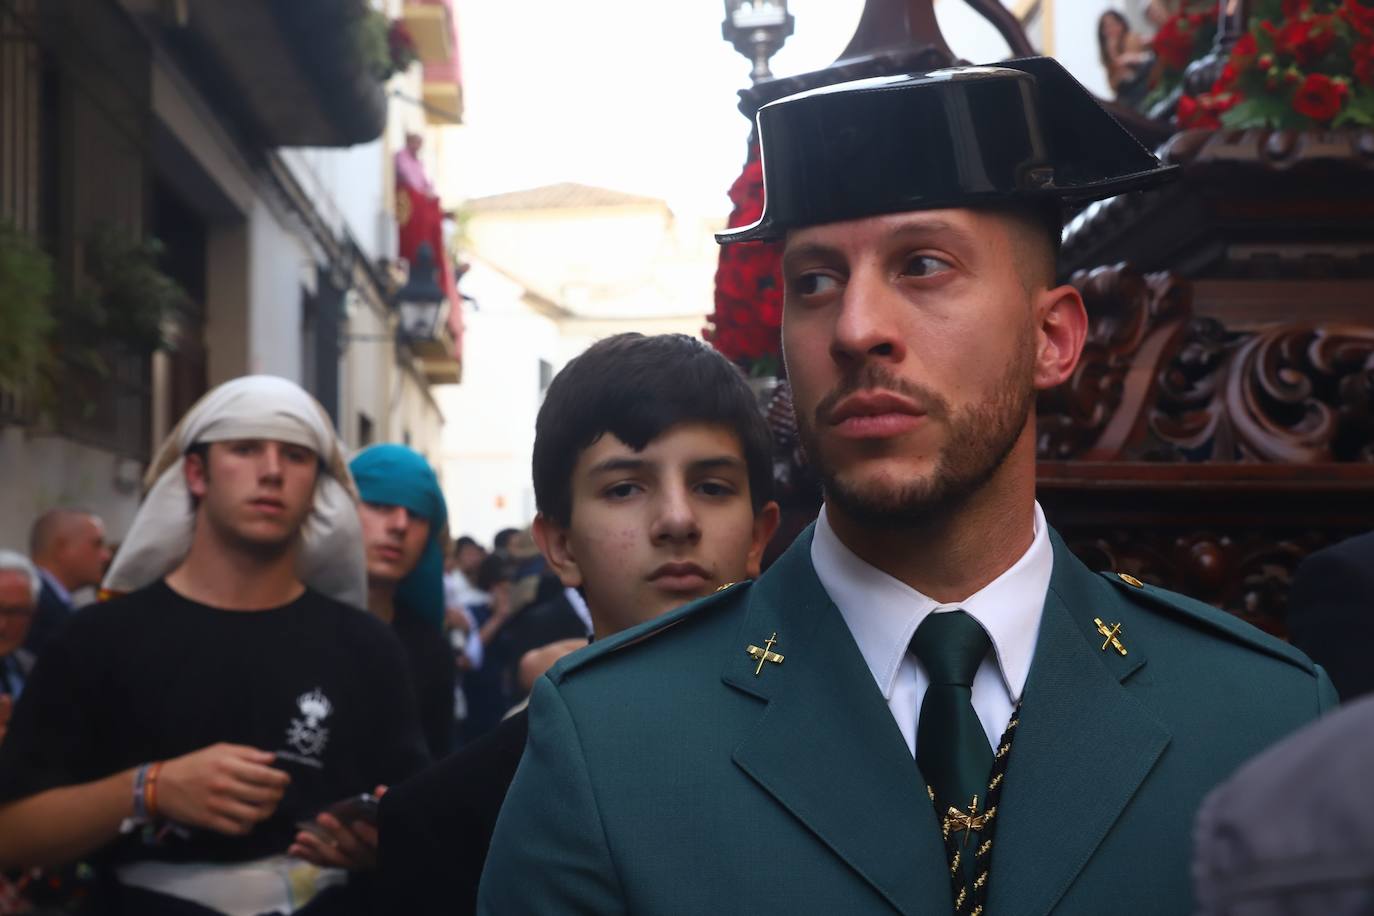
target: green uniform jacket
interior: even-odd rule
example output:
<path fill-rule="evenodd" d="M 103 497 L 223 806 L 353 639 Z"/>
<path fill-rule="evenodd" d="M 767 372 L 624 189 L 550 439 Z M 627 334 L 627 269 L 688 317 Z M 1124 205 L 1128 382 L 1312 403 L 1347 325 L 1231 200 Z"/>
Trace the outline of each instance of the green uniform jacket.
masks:
<path fill-rule="evenodd" d="M 529 742 L 497 826 L 479 894 L 479 912 L 496 916 L 567 914 L 915 914 L 949 916 L 953 907 L 938 821 L 916 765 L 843 619 L 813 572 L 809 529 L 766 574 L 584 649 L 557 664 L 533 691 Z M 1296 650 L 1217 609 L 1173 593 L 1088 571 L 1052 532 L 1055 563 L 1002 795 L 991 865 L 989 916 L 1190 914 L 1191 824 L 1202 797 L 1241 763 L 1337 702 L 1326 674 Z M 745 651 L 775 633 L 784 662 L 758 665 Z M 1093 618 L 1121 626 L 1125 657 L 1103 643 Z"/>

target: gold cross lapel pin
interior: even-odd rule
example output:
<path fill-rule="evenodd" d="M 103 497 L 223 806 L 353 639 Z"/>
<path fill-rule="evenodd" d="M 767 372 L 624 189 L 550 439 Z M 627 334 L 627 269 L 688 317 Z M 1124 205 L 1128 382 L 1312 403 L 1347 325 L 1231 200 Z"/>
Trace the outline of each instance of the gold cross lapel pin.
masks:
<path fill-rule="evenodd" d="M 1110 628 L 1099 618 L 1094 618 L 1098 633 L 1104 636 L 1105 640 L 1101 647 L 1101 651 L 1106 651 L 1109 646 L 1115 649 L 1123 656 L 1128 655 L 1127 650 L 1118 638 L 1119 634 L 1124 631 L 1121 623 L 1112 624 Z"/>
<path fill-rule="evenodd" d="M 784 655 L 771 651 L 777 640 L 777 635 L 775 631 L 765 642 L 765 646 L 748 645 L 746 651 L 749 656 L 759 662 L 754 673 L 757 678 L 760 674 L 765 663 L 781 664 L 784 660 Z"/>

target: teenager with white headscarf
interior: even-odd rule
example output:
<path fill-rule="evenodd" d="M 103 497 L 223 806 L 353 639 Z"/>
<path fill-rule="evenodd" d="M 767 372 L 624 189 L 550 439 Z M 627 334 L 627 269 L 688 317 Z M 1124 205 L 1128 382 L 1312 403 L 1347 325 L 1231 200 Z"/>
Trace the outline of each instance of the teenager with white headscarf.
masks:
<path fill-rule="evenodd" d="M 293 382 L 255 375 L 223 384 L 196 403 L 160 450 L 149 476 L 150 489 L 105 583 L 105 593 L 119 596 L 84 612 L 49 646 L 18 703 L 0 757 L 0 866 L 59 863 L 90 856 L 113 876 L 107 912 L 155 915 L 185 912 L 186 900 L 229 915 L 280 912 L 330 913 L 349 903 L 348 869 L 375 865 L 375 830 L 319 813 L 334 803 L 404 777 L 427 760 L 400 646 L 388 628 L 360 609 L 366 595 L 361 534 L 353 486 L 336 437 L 320 405 Z M 323 837 L 302 844 L 296 825 L 307 820 Z"/>

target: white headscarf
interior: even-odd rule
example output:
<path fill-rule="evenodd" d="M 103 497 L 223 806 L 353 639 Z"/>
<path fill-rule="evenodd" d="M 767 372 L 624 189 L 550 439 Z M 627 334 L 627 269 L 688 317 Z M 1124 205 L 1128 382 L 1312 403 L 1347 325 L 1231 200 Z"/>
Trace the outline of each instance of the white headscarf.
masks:
<path fill-rule="evenodd" d="M 297 565 L 298 577 L 310 587 L 359 608 L 366 607 L 366 567 L 356 491 L 338 439 L 323 407 L 301 387 L 283 378 L 255 374 L 231 380 L 208 392 L 189 410 L 161 446 L 144 480 L 148 491 L 102 585 L 102 591 L 118 595 L 134 591 L 161 579 L 184 561 L 192 541 L 194 513 L 184 474 L 184 454 L 195 444 L 244 439 L 269 439 L 308 447 L 321 457 L 322 467 L 315 490 L 313 507 L 303 526 Z"/>

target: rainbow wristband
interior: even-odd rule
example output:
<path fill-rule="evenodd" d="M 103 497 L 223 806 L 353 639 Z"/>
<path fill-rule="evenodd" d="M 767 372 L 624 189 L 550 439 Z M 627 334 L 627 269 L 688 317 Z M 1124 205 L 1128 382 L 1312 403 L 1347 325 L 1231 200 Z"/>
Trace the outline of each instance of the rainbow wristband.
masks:
<path fill-rule="evenodd" d="M 149 763 L 140 766 L 136 769 L 133 785 L 133 818 L 135 822 L 145 824 L 151 821 L 147 807 L 145 794 L 148 775 L 153 764 Z"/>

